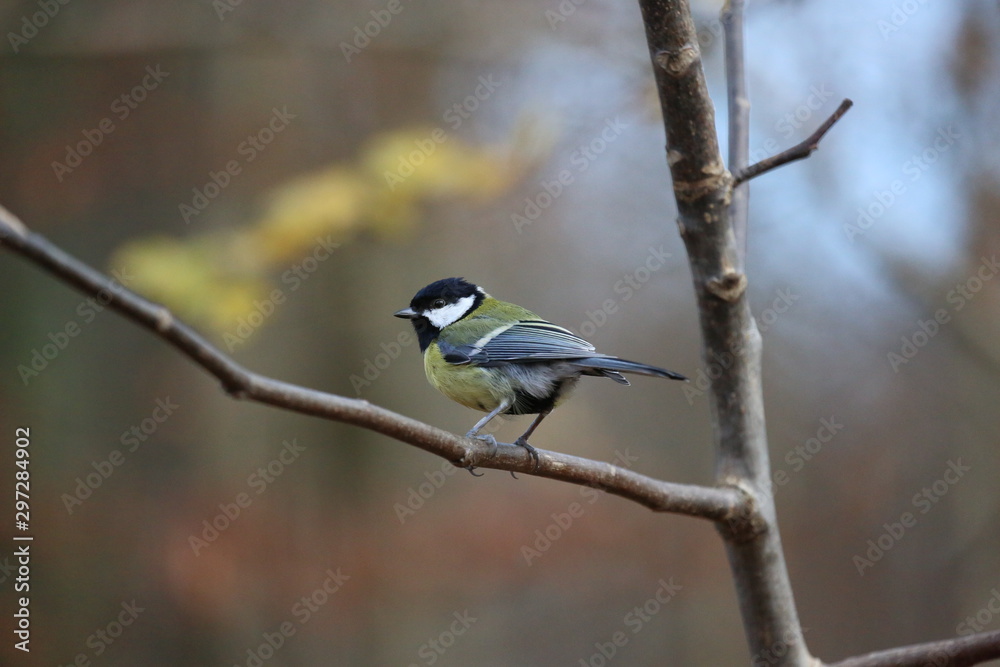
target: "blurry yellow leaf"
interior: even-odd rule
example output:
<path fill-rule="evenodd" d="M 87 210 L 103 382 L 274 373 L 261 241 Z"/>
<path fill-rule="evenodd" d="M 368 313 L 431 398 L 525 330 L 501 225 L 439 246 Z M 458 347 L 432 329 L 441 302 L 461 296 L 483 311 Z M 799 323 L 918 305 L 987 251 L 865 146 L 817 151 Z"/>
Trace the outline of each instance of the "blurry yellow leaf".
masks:
<path fill-rule="evenodd" d="M 268 297 L 271 279 L 314 247 L 335 247 L 366 231 L 384 239 L 400 240 L 416 229 L 424 204 L 446 198 L 490 199 L 511 186 L 533 154 L 550 144 L 531 122 L 523 122 L 515 139 L 515 148 L 470 146 L 439 128 L 417 127 L 385 133 L 372 138 L 355 163 L 340 164 L 294 178 L 269 192 L 261 217 L 254 223 L 231 231 L 201 234 L 184 241 L 165 238 L 140 239 L 121 247 L 114 261 L 136 276 L 134 288 L 184 317 L 223 334 L 230 334 L 255 311 L 256 302 Z M 240 342 L 245 342 L 248 335 L 239 335 Z"/>
<path fill-rule="evenodd" d="M 131 287 L 153 300 L 164 303 L 179 315 L 221 331 L 233 326 L 237 318 L 246 314 L 253 306 L 254 300 L 265 293 L 267 284 L 235 268 L 217 237 L 200 237 L 186 243 L 160 236 L 128 243 L 117 251 L 111 263 L 125 268 L 134 278 Z"/>
<path fill-rule="evenodd" d="M 439 128 L 415 128 L 380 135 L 372 141 L 362 157 L 362 162 L 372 175 L 379 178 L 390 195 L 417 198 L 438 198 L 446 196 L 467 196 L 484 197 L 496 195 L 510 183 L 509 161 L 498 148 L 472 147 L 449 135 Z"/>
<path fill-rule="evenodd" d="M 272 262 L 288 260 L 298 254 L 303 247 L 315 243 L 316 237 L 332 233 L 342 239 L 348 237 L 362 221 L 366 206 L 372 195 L 371 185 L 351 169 L 338 166 L 324 171 L 301 176 L 272 191 L 266 213 L 250 233 L 260 250 L 261 256 Z"/>

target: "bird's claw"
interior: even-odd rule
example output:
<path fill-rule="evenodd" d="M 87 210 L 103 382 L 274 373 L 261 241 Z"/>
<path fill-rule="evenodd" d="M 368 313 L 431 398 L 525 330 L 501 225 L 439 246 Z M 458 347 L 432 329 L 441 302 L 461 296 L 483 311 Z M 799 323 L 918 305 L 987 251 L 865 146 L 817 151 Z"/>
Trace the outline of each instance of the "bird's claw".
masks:
<path fill-rule="evenodd" d="M 526 439 L 522 436 L 515 440 L 514 444 L 521 447 L 525 448 L 534 462 L 534 471 L 537 472 L 540 464 L 539 456 L 536 449 L 528 443 Z"/>
<path fill-rule="evenodd" d="M 473 431 L 466 433 L 466 437 L 473 439 L 482 440 L 490 445 L 490 450 L 488 455 L 491 459 L 497 453 L 498 447 L 498 443 L 495 437 L 491 434 L 478 434 Z M 476 467 L 473 465 L 464 465 L 462 466 L 458 466 L 467 470 L 475 477 L 481 477 L 485 475 L 482 473 L 477 474 L 475 471 Z"/>
<path fill-rule="evenodd" d="M 470 431 L 466 437 L 483 441 L 490 445 L 490 450 L 487 456 L 492 457 L 496 455 L 498 448 L 498 442 L 492 434 L 476 434 Z"/>
<path fill-rule="evenodd" d="M 465 437 L 484 441 L 490 445 L 490 449 L 488 455 L 491 458 L 495 456 L 498 450 L 498 442 L 492 434 L 478 434 L 471 430 Z M 526 441 L 528 440 L 522 436 L 517 439 L 513 444 L 525 448 L 528 452 L 534 463 L 534 471 L 538 470 L 540 463 L 539 456 L 536 449 Z M 484 474 L 476 474 L 474 465 L 458 465 L 467 470 L 474 476 L 479 477 Z M 511 476 L 515 479 L 518 479 L 514 472 L 510 471 Z"/>

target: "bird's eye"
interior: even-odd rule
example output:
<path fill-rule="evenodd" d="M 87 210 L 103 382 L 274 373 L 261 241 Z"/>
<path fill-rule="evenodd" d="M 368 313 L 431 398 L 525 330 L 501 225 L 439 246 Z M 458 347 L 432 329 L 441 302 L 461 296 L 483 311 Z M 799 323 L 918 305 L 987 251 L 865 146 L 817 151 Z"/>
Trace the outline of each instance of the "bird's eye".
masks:
<path fill-rule="evenodd" d="M 447 303 L 445 299 L 439 299 L 434 300 L 430 306 L 435 309 L 444 307 Z"/>

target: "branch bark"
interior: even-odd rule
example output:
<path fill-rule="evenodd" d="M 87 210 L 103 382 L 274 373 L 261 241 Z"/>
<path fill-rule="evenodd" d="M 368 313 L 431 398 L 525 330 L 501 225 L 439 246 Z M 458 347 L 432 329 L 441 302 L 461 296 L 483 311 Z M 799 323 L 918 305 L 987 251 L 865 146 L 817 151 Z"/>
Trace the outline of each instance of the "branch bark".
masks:
<path fill-rule="evenodd" d="M 772 496 L 760 370 L 761 340 L 746 297 L 747 282 L 734 232 L 733 179 L 723 164 L 715 129 L 714 109 L 707 90 L 696 33 L 687 0 L 640 0 L 667 135 L 667 154 L 679 216 L 679 228 L 689 256 L 698 303 L 703 340 L 703 360 L 707 368 L 724 362 L 726 371 L 711 383 L 710 398 L 717 458 L 716 474 L 719 485 L 742 487 L 752 497 L 745 523 L 721 528 L 735 582 L 747 639 L 752 655 L 775 657 L 775 665 L 800 666 L 813 662 L 805 644 L 784 559 Z M 788 647 L 779 658 L 774 650 L 776 646 Z"/>
<path fill-rule="evenodd" d="M 722 522 L 739 522 L 747 498 L 736 488 L 720 488 L 665 482 L 611 464 L 538 449 L 539 461 L 537 469 L 526 449 L 515 446 L 502 446 L 491 457 L 489 445 L 482 441 L 461 437 L 364 401 L 326 393 L 268 378 L 249 371 L 223 353 L 164 307 L 149 301 L 115 283 L 108 277 L 66 253 L 39 234 L 33 233 L 15 216 L 0 205 L 0 244 L 23 256 L 85 294 L 98 297 L 111 309 L 151 331 L 217 378 L 230 396 L 366 428 L 440 456 L 462 467 L 472 466 L 524 473 L 598 488 L 641 504 L 653 510 L 679 514 Z"/>
<path fill-rule="evenodd" d="M 749 165 L 750 104 L 748 95 L 745 69 L 744 20 L 745 0 L 729 0 L 723 9 L 721 21 L 724 27 L 725 59 L 727 90 L 728 134 L 728 161 L 730 173 L 737 174 Z M 749 187 L 741 184 L 734 182 L 730 210 L 739 257 L 738 270 L 744 270 L 747 251 L 748 219 L 749 215 Z"/>
<path fill-rule="evenodd" d="M 992 631 L 876 652 L 834 663 L 827 667 L 925 667 L 930 666 L 965 667 L 1000 657 L 1000 631 Z"/>

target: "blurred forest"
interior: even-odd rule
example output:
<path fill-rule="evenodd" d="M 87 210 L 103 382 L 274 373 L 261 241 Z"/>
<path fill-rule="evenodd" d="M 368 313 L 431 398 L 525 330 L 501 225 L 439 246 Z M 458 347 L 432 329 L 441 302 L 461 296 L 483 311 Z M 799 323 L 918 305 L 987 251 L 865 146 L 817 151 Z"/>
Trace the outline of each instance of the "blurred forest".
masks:
<path fill-rule="evenodd" d="M 480 417 L 431 390 L 407 323 L 391 318 L 423 284 L 460 275 L 588 337 L 603 351 L 674 369 L 694 378 L 688 387 L 639 377 L 631 388 L 590 380 L 539 428 L 534 445 L 622 464 L 669 481 L 711 483 L 713 464 L 705 381 L 725 360 L 701 360 L 696 311 L 665 161 L 663 132 L 638 5 L 608 0 L 483 2 L 194 0 L 0 1 L 0 203 L 72 254 L 170 307 L 251 369 L 287 381 L 370 401 L 462 434 Z M 24 657 L 9 641 L 14 594 L 9 548 L 0 553 L 1 662 L 8 664 L 184 665 L 729 665 L 749 662 L 728 565 L 714 527 L 565 484 L 491 471 L 476 479 L 423 452 L 367 431 L 230 400 L 213 380 L 159 340 L 5 251 L 0 256 L 0 477 L 14 479 L 14 428 L 32 428 L 32 653 Z M 1000 134 L 1000 13 L 995 2 L 757 1 L 746 16 L 753 161 L 800 142 L 847 96 L 856 103 L 813 156 L 752 182 L 748 271 L 754 311 L 764 335 L 765 385 L 777 507 L 799 610 L 812 653 L 826 660 L 1000 625 L 1000 428 L 995 417 L 1000 394 Z M 720 129 L 725 127 L 718 2 L 693 2 Z M 1 535 L 12 545 L 12 493 L 3 493 Z M 497 435 L 510 442 L 528 421 L 509 418 Z M 605 657 L 617 632 L 627 640 Z"/>

